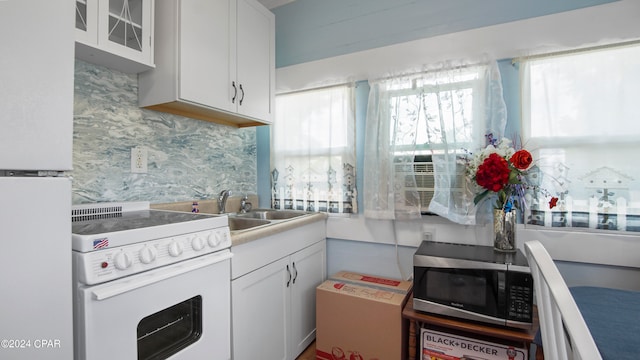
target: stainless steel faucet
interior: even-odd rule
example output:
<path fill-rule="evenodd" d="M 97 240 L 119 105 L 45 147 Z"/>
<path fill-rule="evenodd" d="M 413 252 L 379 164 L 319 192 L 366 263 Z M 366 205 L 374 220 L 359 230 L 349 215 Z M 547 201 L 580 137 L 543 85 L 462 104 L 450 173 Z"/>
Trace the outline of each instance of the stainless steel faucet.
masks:
<path fill-rule="evenodd" d="M 218 203 L 219 213 L 221 214 L 225 212 L 226 202 L 228 198 L 231 194 L 231 190 L 222 190 L 220 194 L 218 199 Z"/>
<path fill-rule="evenodd" d="M 241 201 L 240 208 L 240 213 L 246 213 L 251 210 L 252 206 L 251 202 L 248 201 L 248 196 L 245 194 Z"/>

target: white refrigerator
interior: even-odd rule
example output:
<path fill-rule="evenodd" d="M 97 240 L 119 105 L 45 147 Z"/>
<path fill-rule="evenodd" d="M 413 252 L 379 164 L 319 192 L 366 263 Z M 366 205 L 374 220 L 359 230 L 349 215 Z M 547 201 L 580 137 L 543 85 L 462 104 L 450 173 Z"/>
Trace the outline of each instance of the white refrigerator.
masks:
<path fill-rule="evenodd" d="M 72 169 L 74 45 L 74 0 L 0 0 L 0 270 L 0 359 L 73 359 L 71 244 L 71 181 L 64 172 Z"/>

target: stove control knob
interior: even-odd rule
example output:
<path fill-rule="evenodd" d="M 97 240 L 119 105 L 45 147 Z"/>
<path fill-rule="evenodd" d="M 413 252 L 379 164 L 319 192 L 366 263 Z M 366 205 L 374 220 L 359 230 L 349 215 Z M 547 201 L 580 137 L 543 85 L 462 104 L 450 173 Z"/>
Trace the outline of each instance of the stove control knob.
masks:
<path fill-rule="evenodd" d="M 116 269 L 121 270 L 125 270 L 131 266 L 132 264 L 132 258 L 130 254 L 124 251 L 121 251 L 115 255 L 113 261 L 116 268 Z"/>
<path fill-rule="evenodd" d="M 176 257 L 181 255 L 183 251 L 183 247 L 182 243 L 176 241 L 172 241 L 169 245 L 168 247 L 168 251 L 169 253 L 172 257 Z"/>
<path fill-rule="evenodd" d="M 196 251 L 198 251 L 202 250 L 205 246 L 205 242 L 203 238 L 199 235 L 196 235 L 193 239 L 191 243 L 192 248 Z"/>
<path fill-rule="evenodd" d="M 213 233 L 209 234 L 208 239 L 207 241 L 210 247 L 217 247 L 220 243 L 222 239 L 221 238 L 219 233 L 217 232 L 211 232 Z"/>
<path fill-rule="evenodd" d="M 140 250 L 139 255 L 140 261 L 145 264 L 148 264 L 152 262 L 156 259 L 157 254 L 157 250 L 155 247 L 151 246 L 145 246 Z"/>

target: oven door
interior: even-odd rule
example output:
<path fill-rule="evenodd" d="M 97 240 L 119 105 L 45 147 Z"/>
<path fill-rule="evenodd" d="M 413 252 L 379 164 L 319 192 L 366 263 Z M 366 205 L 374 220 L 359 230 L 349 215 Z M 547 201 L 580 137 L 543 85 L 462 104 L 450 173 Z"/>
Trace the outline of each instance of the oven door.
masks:
<path fill-rule="evenodd" d="M 232 255 L 228 249 L 219 252 L 95 286 L 78 286 L 76 295 L 75 318 L 76 359 L 156 359 L 230 359 L 230 259 Z"/>

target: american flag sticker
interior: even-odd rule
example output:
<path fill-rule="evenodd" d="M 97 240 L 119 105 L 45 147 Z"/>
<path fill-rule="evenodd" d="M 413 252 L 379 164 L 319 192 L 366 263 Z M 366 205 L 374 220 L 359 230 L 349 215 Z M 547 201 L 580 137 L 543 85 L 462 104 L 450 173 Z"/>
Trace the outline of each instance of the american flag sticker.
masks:
<path fill-rule="evenodd" d="M 108 238 L 104 237 L 106 238 L 102 238 L 94 240 L 93 241 L 93 248 L 94 250 L 97 249 L 105 248 L 109 246 L 109 243 Z"/>

